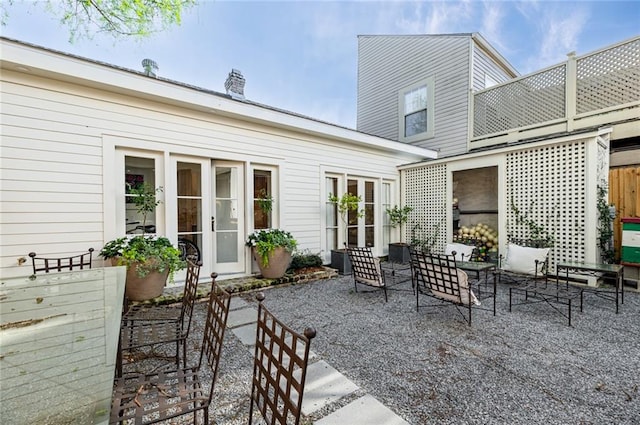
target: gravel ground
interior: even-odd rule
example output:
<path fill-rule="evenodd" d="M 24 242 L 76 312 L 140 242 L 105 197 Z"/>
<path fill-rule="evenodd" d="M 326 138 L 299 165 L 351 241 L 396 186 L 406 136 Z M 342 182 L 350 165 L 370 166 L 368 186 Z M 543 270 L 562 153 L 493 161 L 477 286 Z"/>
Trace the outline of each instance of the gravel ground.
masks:
<path fill-rule="evenodd" d="M 359 386 L 360 390 L 305 419 L 305 424 L 324 416 L 359 396 L 369 393 L 411 424 L 639 424 L 640 413 L 640 293 L 627 292 L 620 313 L 616 315 L 614 302 L 591 296 L 585 298 L 584 313 L 574 310 L 573 327 L 567 326 L 567 319 L 545 304 L 519 305 L 509 314 L 507 285 L 498 285 L 497 316 L 482 310 L 473 311 L 473 324 L 470 328 L 453 306 L 416 309 L 410 283 L 406 282 L 389 291 L 389 300 L 386 304 L 381 291 L 354 292 L 352 278 L 347 276 L 297 285 L 265 289 L 265 306 L 297 331 L 314 325 L 318 336 L 311 342 L 311 350 Z M 252 354 L 231 332 L 227 330 L 210 418 L 218 425 L 247 424 L 248 417 Z M 205 310 L 203 302 L 197 306 L 191 341 L 194 352 L 199 348 Z M 254 294 L 241 294 L 244 299 L 256 305 Z M 421 304 L 434 303 L 433 299 L 421 297 Z"/>

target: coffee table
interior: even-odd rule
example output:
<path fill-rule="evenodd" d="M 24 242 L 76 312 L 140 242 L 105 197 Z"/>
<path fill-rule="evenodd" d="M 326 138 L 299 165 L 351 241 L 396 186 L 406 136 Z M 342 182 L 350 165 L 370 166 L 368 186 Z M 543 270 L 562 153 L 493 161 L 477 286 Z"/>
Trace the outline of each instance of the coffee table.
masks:
<path fill-rule="evenodd" d="M 559 281 L 561 270 L 565 270 L 565 282 L 568 287 L 569 283 L 569 273 L 584 275 L 594 276 L 598 274 L 611 275 L 615 276 L 616 283 L 615 286 L 615 291 L 610 291 L 604 288 L 584 287 L 583 292 L 595 295 L 605 299 L 615 300 L 616 308 L 616 315 L 619 311 L 619 304 L 624 304 L 624 266 L 617 264 L 585 263 L 587 262 L 564 262 L 556 265 L 556 284 L 559 285 Z"/>

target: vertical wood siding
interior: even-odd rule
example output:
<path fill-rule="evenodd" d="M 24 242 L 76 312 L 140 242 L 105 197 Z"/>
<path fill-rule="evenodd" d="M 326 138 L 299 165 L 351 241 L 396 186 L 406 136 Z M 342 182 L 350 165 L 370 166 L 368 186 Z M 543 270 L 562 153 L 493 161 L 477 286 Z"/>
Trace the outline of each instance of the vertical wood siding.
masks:
<path fill-rule="evenodd" d="M 640 166 L 616 168 L 609 170 L 609 203 L 615 205 L 616 209 L 616 217 L 614 221 L 614 239 L 616 258 L 619 259 L 620 253 L 622 233 L 621 218 L 640 218 Z"/>

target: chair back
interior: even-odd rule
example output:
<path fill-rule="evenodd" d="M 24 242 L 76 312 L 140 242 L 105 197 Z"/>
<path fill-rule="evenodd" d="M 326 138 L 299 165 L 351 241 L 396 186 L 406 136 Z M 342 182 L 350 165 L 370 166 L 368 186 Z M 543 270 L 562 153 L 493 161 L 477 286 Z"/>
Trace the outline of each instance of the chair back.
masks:
<path fill-rule="evenodd" d="M 355 281 L 368 285 L 381 287 L 385 285 L 384 276 L 381 269 L 379 260 L 373 256 L 371 249 L 367 247 L 356 247 L 346 249 L 351 263 L 352 274 Z"/>
<path fill-rule="evenodd" d="M 230 294 L 215 283 L 217 277 L 217 273 L 212 273 L 211 276 L 213 280 L 209 301 L 201 350 L 199 362 L 199 368 L 203 367 L 203 362 L 206 356 L 206 363 L 211 371 L 211 385 L 209 389 L 209 403 L 211 403 L 214 387 L 217 377 L 218 369 L 226 326 L 230 307 Z"/>
<path fill-rule="evenodd" d="M 193 315 L 194 305 L 197 298 L 197 290 L 200 270 L 202 262 L 194 263 L 187 259 L 187 267 L 185 285 L 182 302 L 182 306 L 180 316 L 180 320 L 182 324 L 182 328 L 185 338 L 188 336 Z"/>
<path fill-rule="evenodd" d="M 266 423 L 270 425 L 298 425 L 300 421 L 302 404 L 310 344 L 310 340 L 315 337 L 316 331 L 312 328 L 306 328 L 301 335 L 285 325 L 269 312 L 263 304 L 264 295 L 260 292 L 257 297 L 259 302 L 257 327 L 249 420 L 251 425 L 254 406 L 258 409 Z"/>
<path fill-rule="evenodd" d="M 63 271 L 81 270 L 86 268 L 89 269 L 92 267 L 92 256 L 94 249 L 90 247 L 86 253 L 65 257 L 38 257 L 36 253 L 32 252 L 28 254 L 32 260 L 33 272 L 34 276 L 38 272 Z"/>
<path fill-rule="evenodd" d="M 455 257 L 452 255 L 434 254 L 430 254 L 415 250 L 410 250 L 411 259 L 412 275 L 416 281 L 415 283 L 418 289 L 426 289 L 441 297 L 454 302 L 462 303 L 461 288 L 459 277 L 460 273 L 456 267 Z"/>

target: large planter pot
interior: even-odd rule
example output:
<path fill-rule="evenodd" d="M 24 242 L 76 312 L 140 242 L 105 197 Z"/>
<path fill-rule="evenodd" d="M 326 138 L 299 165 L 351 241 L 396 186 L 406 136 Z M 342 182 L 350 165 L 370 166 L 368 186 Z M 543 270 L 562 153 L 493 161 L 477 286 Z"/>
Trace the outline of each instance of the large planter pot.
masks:
<path fill-rule="evenodd" d="M 134 264 L 127 269 L 127 273 L 125 287 L 125 295 L 129 301 L 143 301 L 155 298 L 162 295 L 168 277 L 169 269 L 162 273 L 155 271 L 151 272 L 141 279 L 137 273 L 138 264 Z"/>
<path fill-rule="evenodd" d="M 337 269 L 339 274 L 343 275 L 347 275 L 352 273 L 350 260 L 346 249 L 341 249 L 337 250 L 331 250 L 331 268 Z"/>
<path fill-rule="evenodd" d="M 287 251 L 284 247 L 277 247 L 268 255 L 268 265 L 263 264 L 261 258 L 256 252 L 255 248 L 252 248 L 253 256 L 259 268 L 263 278 L 272 279 L 283 277 L 291 262 L 291 252 Z"/>
<path fill-rule="evenodd" d="M 390 262 L 399 263 L 405 264 L 410 262 L 409 244 L 404 243 L 390 243 L 389 246 L 388 259 Z"/>

